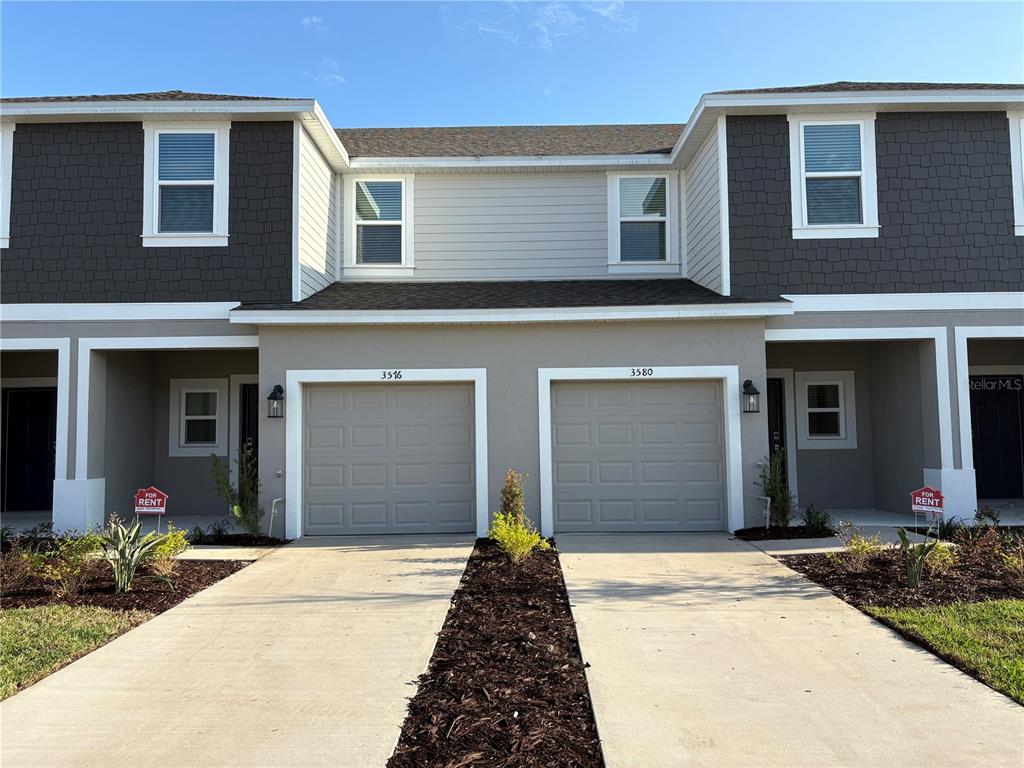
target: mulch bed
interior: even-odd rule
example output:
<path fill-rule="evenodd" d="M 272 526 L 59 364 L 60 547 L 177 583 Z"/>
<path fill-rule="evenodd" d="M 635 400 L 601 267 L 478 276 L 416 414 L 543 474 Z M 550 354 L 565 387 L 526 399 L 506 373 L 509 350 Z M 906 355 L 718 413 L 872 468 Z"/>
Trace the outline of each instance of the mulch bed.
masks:
<path fill-rule="evenodd" d="M 781 562 L 831 591 L 845 601 L 859 608 L 874 606 L 909 608 L 948 604 L 956 602 L 976 602 L 998 599 L 1024 599 L 1024 584 L 1011 579 L 1006 572 L 990 563 L 959 563 L 944 574 L 925 574 L 918 589 L 911 589 L 905 586 L 905 566 L 901 552 L 896 547 L 885 550 L 870 561 L 863 572 L 851 573 L 838 568 L 823 554 L 787 555 L 777 557 Z"/>
<path fill-rule="evenodd" d="M 936 539 L 936 531 L 935 527 L 919 526 L 909 526 L 905 528 L 909 532 L 913 532 L 922 535 L 928 535 Z M 999 529 L 1007 533 L 1012 533 L 1024 536 L 1024 525 L 1004 525 L 1000 524 Z M 944 540 L 948 537 L 942 537 Z"/>
<path fill-rule="evenodd" d="M 760 526 L 740 529 L 733 533 L 734 537 L 746 541 L 759 541 L 781 539 L 793 539 L 826 538 L 836 536 L 836 531 L 829 529 L 824 530 L 801 525 L 797 526 L 772 526 L 768 527 Z"/>
<path fill-rule="evenodd" d="M 41 581 L 32 579 L 15 592 L 3 591 L 2 608 L 28 607 L 51 604 L 63 604 L 75 606 L 90 605 L 115 610 L 128 610 L 137 609 L 157 613 L 165 611 L 189 597 L 245 567 L 249 561 L 181 560 L 174 575 L 174 590 L 159 580 L 146 576 L 144 569 L 140 569 L 130 591 L 126 593 L 115 593 L 109 567 L 101 567 L 97 576 L 88 581 L 80 593 L 62 598 L 56 598 L 48 592 Z"/>
<path fill-rule="evenodd" d="M 536 551 L 519 566 L 513 566 L 490 540 L 478 539 L 440 633 L 427 672 L 421 676 L 389 768 L 437 768 L 565 766 L 601 767 L 602 757 L 580 650 L 556 551 Z"/>
<path fill-rule="evenodd" d="M 201 536 L 189 536 L 190 543 L 201 545 L 213 545 L 255 547 L 275 547 L 290 543 L 289 539 L 282 539 L 261 534 L 255 535 L 247 533 L 205 533 Z"/>

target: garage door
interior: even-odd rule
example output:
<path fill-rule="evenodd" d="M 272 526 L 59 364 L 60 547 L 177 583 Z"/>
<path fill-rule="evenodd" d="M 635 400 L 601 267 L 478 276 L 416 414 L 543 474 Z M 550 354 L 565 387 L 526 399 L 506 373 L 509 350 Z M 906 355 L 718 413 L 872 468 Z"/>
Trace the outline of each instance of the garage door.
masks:
<path fill-rule="evenodd" d="M 471 384 L 389 384 L 321 385 L 304 387 L 303 504 L 305 534 L 473 532 L 475 496 L 473 394 Z"/>
<path fill-rule="evenodd" d="M 607 531 L 717 531 L 726 529 L 724 435 L 721 383 L 712 381 L 568 382 L 552 384 L 552 437 L 554 520 L 556 532 Z"/>

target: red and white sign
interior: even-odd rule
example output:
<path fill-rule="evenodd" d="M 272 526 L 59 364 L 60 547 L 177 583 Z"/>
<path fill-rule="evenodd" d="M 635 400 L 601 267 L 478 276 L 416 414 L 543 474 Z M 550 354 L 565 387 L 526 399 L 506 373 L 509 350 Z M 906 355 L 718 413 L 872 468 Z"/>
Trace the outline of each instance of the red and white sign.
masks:
<path fill-rule="evenodd" d="M 135 515 L 165 515 L 168 495 L 154 487 L 151 486 L 147 488 L 138 490 L 135 495 Z"/>
<path fill-rule="evenodd" d="M 927 513 L 936 516 L 942 516 L 944 498 L 940 490 L 925 486 L 911 493 L 911 501 L 912 511 Z"/>

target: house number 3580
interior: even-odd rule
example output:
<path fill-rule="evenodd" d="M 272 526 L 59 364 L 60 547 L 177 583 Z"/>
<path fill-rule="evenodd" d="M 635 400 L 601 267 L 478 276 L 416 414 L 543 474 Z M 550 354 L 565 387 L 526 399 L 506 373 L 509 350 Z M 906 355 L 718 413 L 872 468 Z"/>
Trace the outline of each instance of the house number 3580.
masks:
<path fill-rule="evenodd" d="M 652 368 L 631 368 L 631 377 L 650 377 L 654 375 L 654 372 Z"/>
<path fill-rule="evenodd" d="M 381 380 L 398 380 L 402 379 L 402 370 L 382 370 Z"/>

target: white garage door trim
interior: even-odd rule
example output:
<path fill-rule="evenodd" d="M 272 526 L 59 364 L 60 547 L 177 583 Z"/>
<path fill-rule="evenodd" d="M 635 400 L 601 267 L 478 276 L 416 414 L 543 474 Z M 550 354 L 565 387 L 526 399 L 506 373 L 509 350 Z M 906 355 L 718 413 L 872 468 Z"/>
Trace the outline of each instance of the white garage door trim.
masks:
<path fill-rule="evenodd" d="M 554 536 L 554 505 L 552 460 L 552 423 L 551 384 L 556 381 L 616 380 L 718 380 L 722 382 L 725 406 L 727 483 L 726 500 L 729 530 L 734 531 L 743 527 L 742 459 L 739 372 L 738 366 L 649 366 L 645 367 L 538 368 L 538 381 L 541 514 L 541 531 L 544 536 Z"/>
<path fill-rule="evenodd" d="M 394 384 L 424 382 L 470 382 L 474 385 L 476 494 L 476 536 L 486 536 L 488 524 L 486 369 L 410 369 L 388 368 L 384 369 L 317 370 L 286 370 L 286 383 L 286 538 L 297 538 L 303 536 L 302 513 L 302 482 L 303 386 L 309 384 L 375 383 Z"/>

